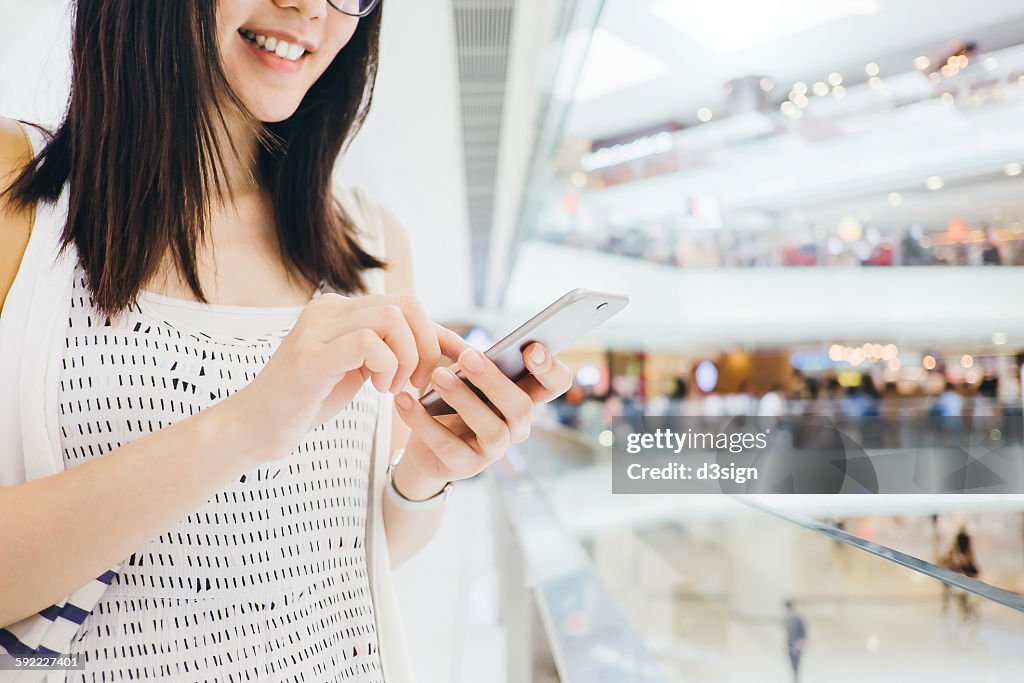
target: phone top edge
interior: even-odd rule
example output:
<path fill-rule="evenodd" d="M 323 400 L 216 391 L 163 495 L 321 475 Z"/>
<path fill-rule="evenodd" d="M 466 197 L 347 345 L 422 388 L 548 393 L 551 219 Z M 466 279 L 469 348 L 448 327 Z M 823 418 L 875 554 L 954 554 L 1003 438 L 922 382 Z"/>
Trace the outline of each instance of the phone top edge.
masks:
<path fill-rule="evenodd" d="M 576 301 L 585 298 L 605 298 L 613 300 L 628 302 L 630 298 L 625 294 L 614 292 L 596 290 L 585 288 L 574 288 L 555 301 L 551 305 L 557 304 L 563 300 Z"/>
<path fill-rule="evenodd" d="M 561 296 L 532 317 L 523 322 L 501 338 L 489 349 L 484 354 L 492 358 L 508 349 L 510 344 L 520 342 L 515 338 L 524 328 L 531 324 L 539 325 L 558 313 L 562 307 L 573 304 L 584 299 L 595 298 L 605 299 L 618 304 L 609 316 L 616 314 L 625 308 L 629 301 L 628 296 L 618 293 L 601 291 L 584 288 L 574 288 Z"/>

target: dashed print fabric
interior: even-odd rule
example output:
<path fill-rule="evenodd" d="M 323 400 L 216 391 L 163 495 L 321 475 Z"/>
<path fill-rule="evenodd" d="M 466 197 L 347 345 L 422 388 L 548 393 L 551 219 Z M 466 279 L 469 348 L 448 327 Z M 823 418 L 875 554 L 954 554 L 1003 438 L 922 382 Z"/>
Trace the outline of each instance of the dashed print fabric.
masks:
<path fill-rule="evenodd" d="M 368 381 L 348 406 L 315 430 L 289 455 L 245 473 L 177 525 L 129 557 L 73 639 L 70 652 L 83 655 L 85 670 L 68 672 L 67 681 L 115 681 L 154 678 L 194 681 L 381 681 L 373 607 L 368 581 L 365 537 L 369 467 L 379 394 Z M 180 328 L 136 305 L 114 321 L 95 310 L 81 269 L 76 274 L 59 394 L 59 423 L 66 467 L 72 468 L 222 400 L 251 381 L 269 359 L 295 320 L 279 331 L 245 337 Z M 200 313 L 216 317 L 215 305 Z"/>

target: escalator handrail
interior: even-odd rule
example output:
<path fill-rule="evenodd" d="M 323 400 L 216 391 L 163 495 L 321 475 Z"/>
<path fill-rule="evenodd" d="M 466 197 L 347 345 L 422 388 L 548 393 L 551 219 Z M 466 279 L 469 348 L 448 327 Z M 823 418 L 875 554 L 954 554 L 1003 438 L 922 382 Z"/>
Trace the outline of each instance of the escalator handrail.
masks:
<path fill-rule="evenodd" d="M 746 495 L 739 494 L 729 496 L 749 507 L 774 516 L 788 522 L 829 537 L 844 544 L 869 553 L 891 562 L 908 568 L 940 581 L 945 584 L 964 590 L 996 603 L 1024 612 L 1024 595 L 994 586 L 978 579 L 969 577 L 944 567 L 872 541 L 867 540 L 832 526 L 791 512 L 778 509 L 750 499 Z"/>

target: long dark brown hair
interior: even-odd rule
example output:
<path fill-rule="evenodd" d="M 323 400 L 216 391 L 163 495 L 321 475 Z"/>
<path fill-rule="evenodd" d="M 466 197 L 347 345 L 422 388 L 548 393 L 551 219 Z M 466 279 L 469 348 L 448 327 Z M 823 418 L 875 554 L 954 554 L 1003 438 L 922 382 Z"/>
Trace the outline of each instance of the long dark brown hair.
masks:
<path fill-rule="evenodd" d="M 370 106 L 377 69 L 381 7 L 360 20 L 354 35 L 305 96 L 294 115 L 279 123 L 261 123 L 251 116 L 227 82 L 220 59 L 216 27 L 216 2 L 205 0 L 77 0 L 74 21 L 71 92 L 66 117 L 35 158 L 23 170 L 6 192 L 13 207 L 27 209 L 39 201 L 55 202 L 68 182 L 68 218 L 61 237 L 61 251 L 74 242 L 97 308 L 111 317 L 130 305 L 171 249 L 179 273 L 199 300 L 207 303 L 196 270 L 196 246 L 204 237 L 213 197 L 225 197 L 224 158 L 217 133 L 226 129 L 225 109 L 237 112 L 259 139 L 258 179 L 272 196 L 278 244 L 287 266 L 315 284 L 323 281 L 343 292 L 367 292 L 362 270 L 388 266 L 358 246 L 357 228 L 331 191 L 332 166 L 362 125 Z"/>

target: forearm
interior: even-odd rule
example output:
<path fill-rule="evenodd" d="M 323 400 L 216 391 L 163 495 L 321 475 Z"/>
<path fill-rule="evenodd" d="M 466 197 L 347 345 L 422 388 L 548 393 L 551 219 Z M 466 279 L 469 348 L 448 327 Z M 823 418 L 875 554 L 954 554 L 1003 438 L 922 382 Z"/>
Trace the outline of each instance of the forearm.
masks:
<path fill-rule="evenodd" d="M 391 566 L 396 568 L 414 555 L 435 535 L 444 513 L 445 503 L 427 510 L 417 511 L 407 511 L 396 506 L 383 491 L 383 515 Z M 394 478 L 396 488 L 406 497 L 412 500 L 424 500 L 438 493 L 447 482 L 428 478 L 417 472 L 410 462 L 403 458 L 396 467 Z"/>
<path fill-rule="evenodd" d="M 198 509 L 220 489 L 258 464 L 239 421 L 227 400 L 76 467 L 57 474 L 0 489 L 0 623 L 5 627 L 58 602 L 106 571 Z"/>

